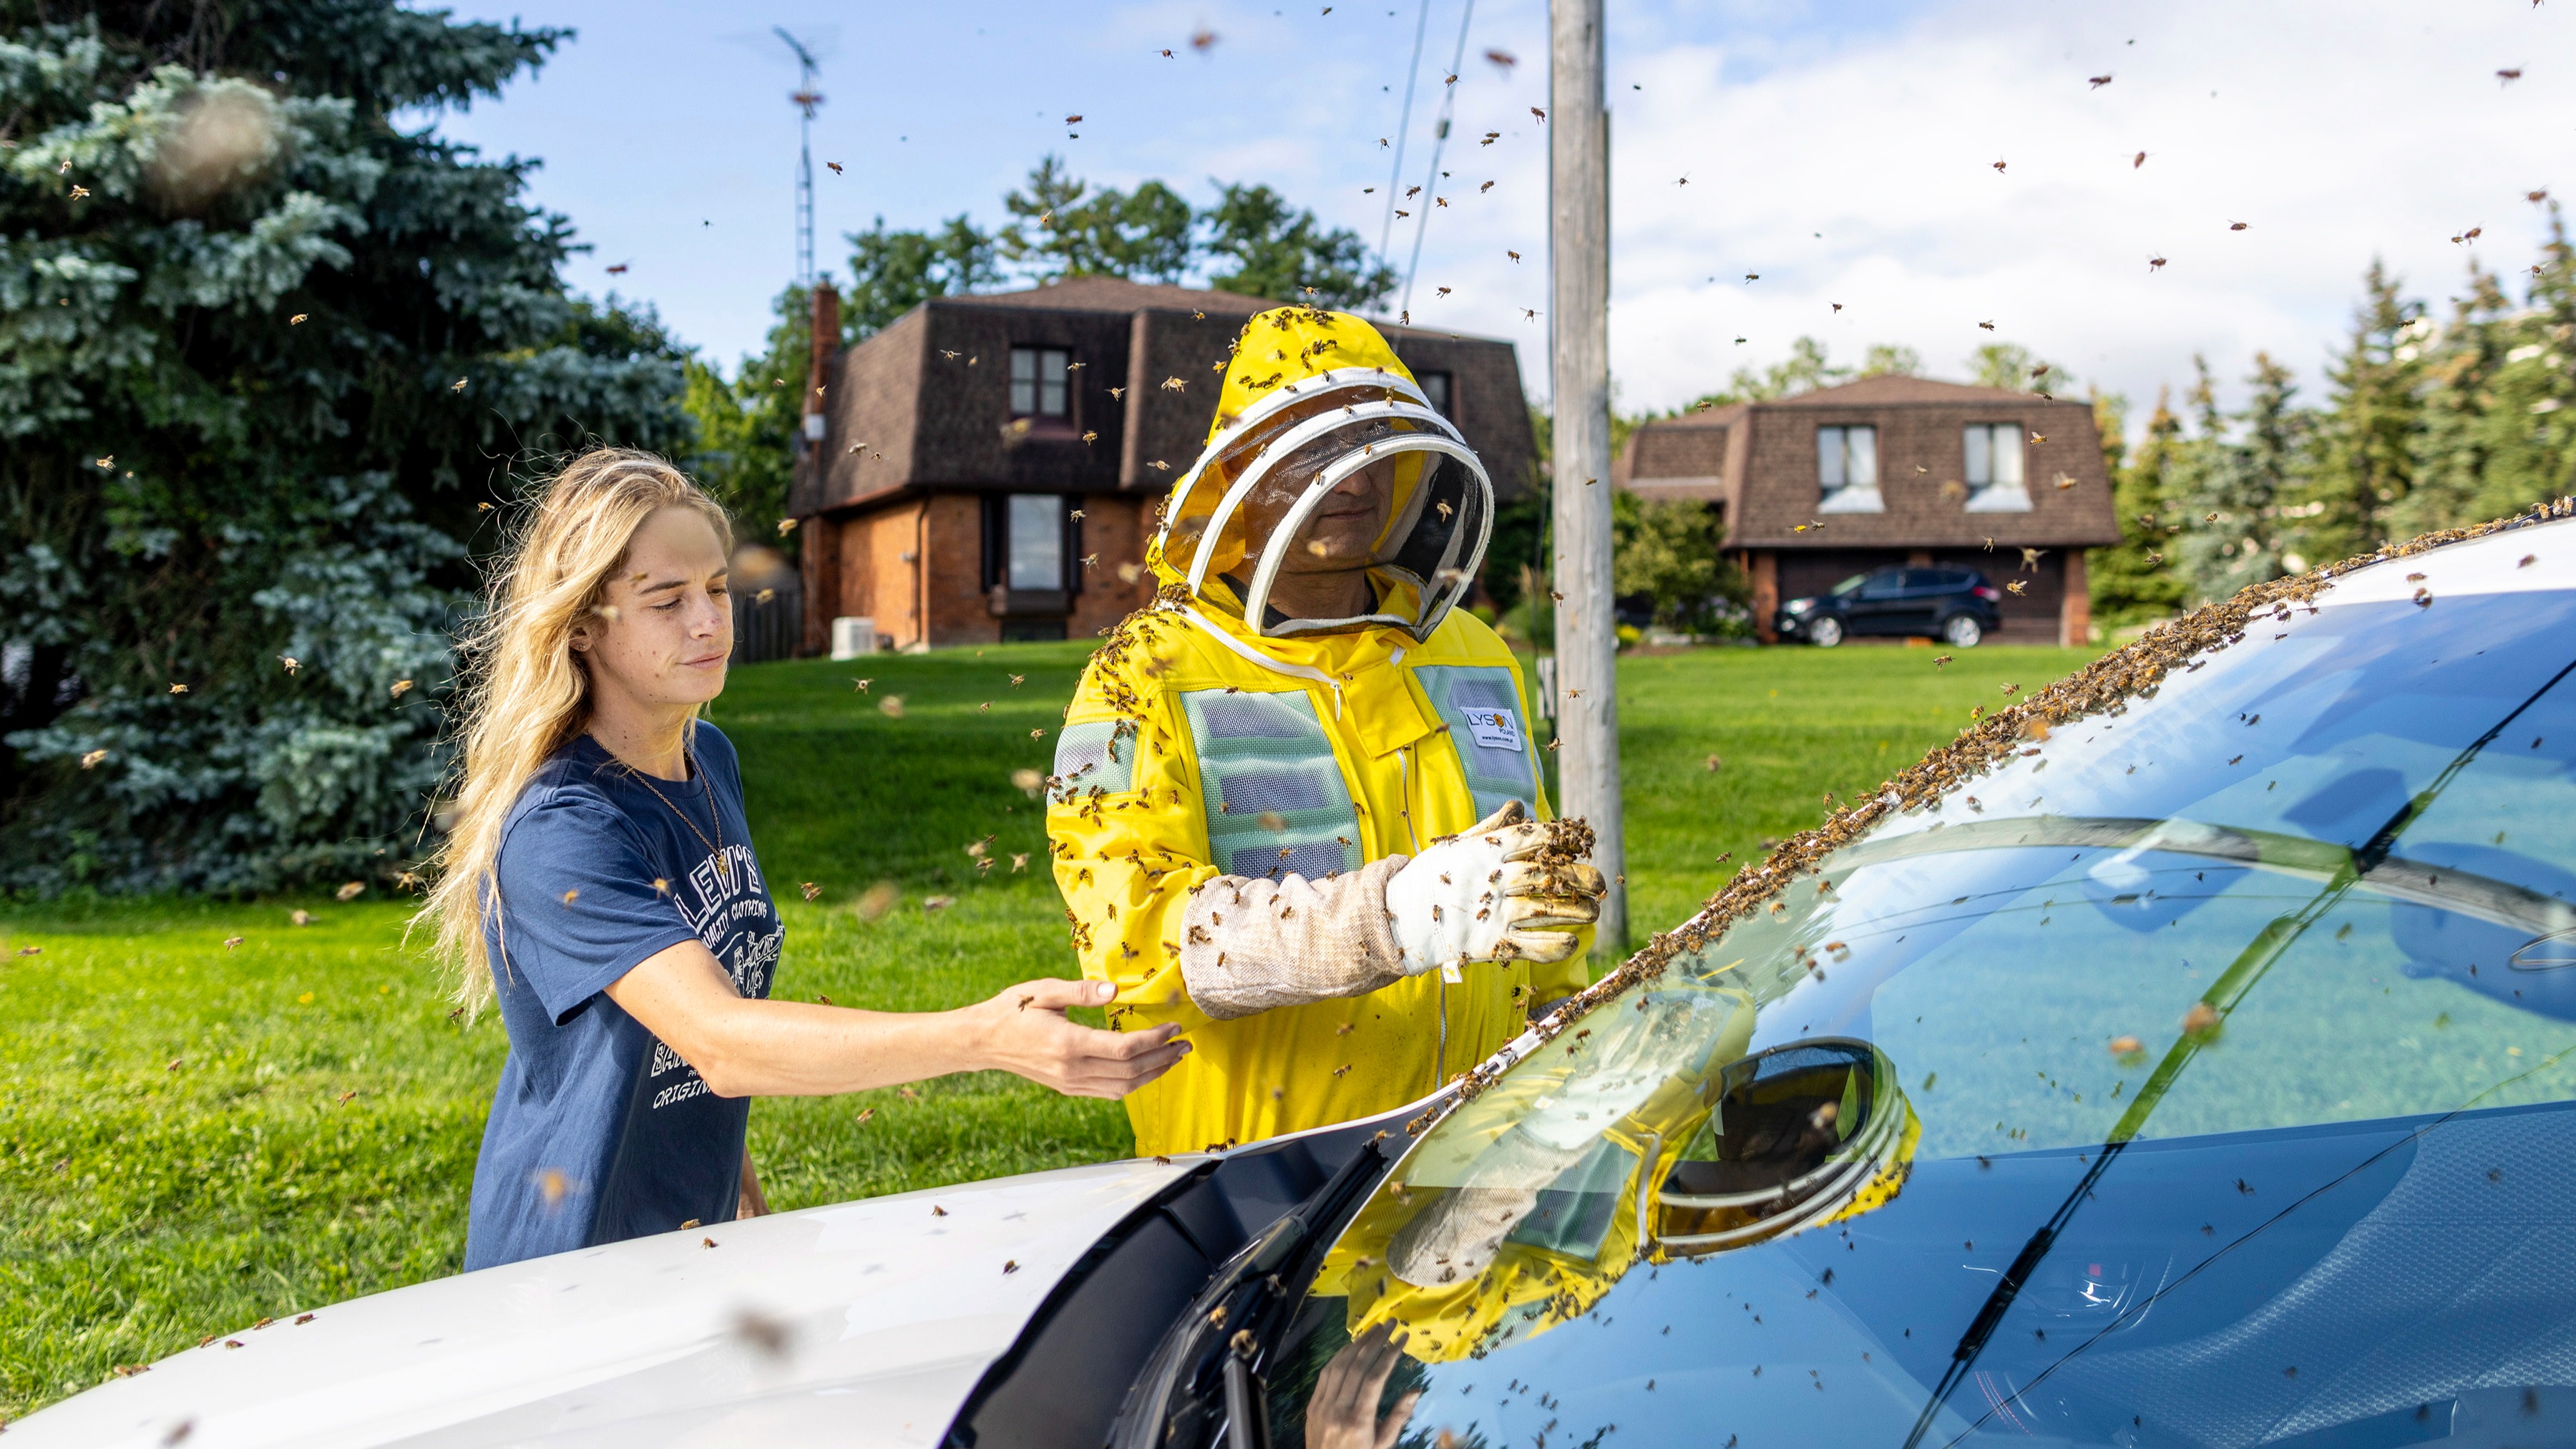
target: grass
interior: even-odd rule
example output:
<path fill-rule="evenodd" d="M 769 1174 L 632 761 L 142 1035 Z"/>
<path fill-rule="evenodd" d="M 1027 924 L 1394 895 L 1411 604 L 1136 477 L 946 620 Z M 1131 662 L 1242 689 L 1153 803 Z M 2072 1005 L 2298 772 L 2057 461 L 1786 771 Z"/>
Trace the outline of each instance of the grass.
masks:
<path fill-rule="evenodd" d="M 0 1416 L 13 1417 L 217 1331 L 456 1270 L 479 1131 L 506 1046 L 498 1017 L 457 1024 L 430 965 L 400 946 L 406 906 L 371 895 L 353 903 L 82 900 L 0 906 Z M 789 932 L 776 993 L 894 1010 L 959 1006 L 1027 977 L 1073 970 L 1044 856 L 1041 810 L 1010 780 L 1014 769 L 1046 769 L 1061 711 L 1087 648 L 1075 644 L 1011 646 L 845 664 L 809 661 L 741 669 L 713 716 L 741 748 L 757 845 Z M 1640 934 L 1675 923 L 1761 844 L 1819 820 L 1827 790 L 1847 797 L 1946 739 L 2007 682 L 2033 686 L 2089 658 L 2086 652 L 1988 647 L 1936 671 L 1927 650 L 1849 647 L 1840 651 L 1716 649 L 1628 658 L 1621 679 L 1633 921 Z M 774 1204 L 792 1207 L 1124 1155 L 1131 1141 L 1120 1107 L 1061 1098 L 988 1073 L 858 1097 L 763 1102 L 752 1114 L 752 1146 Z M 879 881 L 898 887 L 897 907 L 872 920 L 856 904 Z M 964 847 L 988 837 L 992 869 L 980 872 Z"/>

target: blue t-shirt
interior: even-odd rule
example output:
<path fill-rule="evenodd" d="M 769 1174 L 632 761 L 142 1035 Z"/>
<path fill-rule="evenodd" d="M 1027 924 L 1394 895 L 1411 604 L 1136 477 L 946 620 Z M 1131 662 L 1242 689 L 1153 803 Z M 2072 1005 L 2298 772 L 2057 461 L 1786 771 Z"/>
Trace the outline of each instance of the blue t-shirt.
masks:
<path fill-rule="evenodd" d="M 471 1270 L 735 1216 L 749 1101 L 713 1095 L 698 1073 L 604 993 L 631 968 L 679 942 L 702 940 L 747 998 L 767 997 L 784 932 L 750 847 L 735 749 L 713 726 L 695 725 L 689 751 L 704 775 L 673 783 L 637 775 L 586 734 L 559 750 L 527 784 L 509 815 L 495 873 L 499 903 L 485 934 L 510 1048 L 478 1156 L 464 1266 Z"/>

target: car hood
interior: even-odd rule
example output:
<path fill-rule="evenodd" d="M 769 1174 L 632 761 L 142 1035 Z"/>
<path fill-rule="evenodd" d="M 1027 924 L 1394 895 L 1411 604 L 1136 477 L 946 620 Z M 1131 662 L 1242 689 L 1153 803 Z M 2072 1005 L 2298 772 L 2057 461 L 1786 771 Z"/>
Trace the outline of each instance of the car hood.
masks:
<path fill-rule="evenodd" d="M 1196 1164 L 1187 1157 L 1172 1163 L 1125 1161 L 892 1196 L 637 1239 L 424 1283 L 226 1334 L 9 1426 L 12 1446 L 244 1446 L 617 1445 L 907 1446 L 935 1444 L 982 1374 L 1013 1342 L 1051 1289 L 1098 1239 Z"/>

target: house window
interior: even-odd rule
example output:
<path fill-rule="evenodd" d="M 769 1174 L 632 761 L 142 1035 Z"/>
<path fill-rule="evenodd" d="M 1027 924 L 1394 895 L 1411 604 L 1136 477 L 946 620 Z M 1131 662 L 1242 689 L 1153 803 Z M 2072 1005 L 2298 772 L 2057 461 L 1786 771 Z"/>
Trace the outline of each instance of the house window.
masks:
<path fill-rule="evenodd" d="M 2017 423 L 1971 424 L 1964 429 L 1966 478 L 1969 494 L 1965 507 L 1968 512 L 2028 512 L 2032 507 L 2024 483 L 2022 427 Z"/>
<path fill-rule="evenodd" d="M 1013 417 L 1037 416 L 1069 419 L 1069 351 L 1060 348 L 1014 347 L 1009 351 L 1010 407 Z"/>
<path fill-rule="evenodd" d="M 1054 495 L 1010 495 L 1007 500 L 1003 541 L 1005 545 L 1004 582 L 1012 591 L 1051 591 L 1065 589 L 1064 569 L 1066 508 L 1062 497 Z"/>
<path fill-rule="evenodd" d="M 1821 512 L 1879 512 L 1884 508 L 1879 488 L 1874 425 L 1830 425 L 1817 428 Z"/>
<path fill-rule="evenodd" d="M 1452 377 L 1448 372 L 1421 372 L 1414 376 L 1431 409 L 1445 417 L 1454 418 L 1452 407 Z"/>

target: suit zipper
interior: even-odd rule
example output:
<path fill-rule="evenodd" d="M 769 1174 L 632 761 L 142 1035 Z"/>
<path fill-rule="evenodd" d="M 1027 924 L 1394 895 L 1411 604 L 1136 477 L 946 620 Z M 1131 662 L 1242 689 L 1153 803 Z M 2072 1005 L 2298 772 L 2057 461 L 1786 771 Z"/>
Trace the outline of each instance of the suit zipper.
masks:
<path fill-rule="evenodd" d="M 1446 1000 L 1448 980 L 1446 968 L 1436 968 L 1435 988 L 1438 1017 L 1435 1057 L 1435 1070 L 1432 1090 L 1436 1091 L 1445 1079 L 1445 1061 L 1447 1026 Z M 1419 856 L 1421 849 L 1410 811 L 1409 754 L 1415 746 L 1407 745 L 1398 754 L 1400 785 L 1400 813 L 1405 823 L 1409 843 L 1415 856 Z"/>

